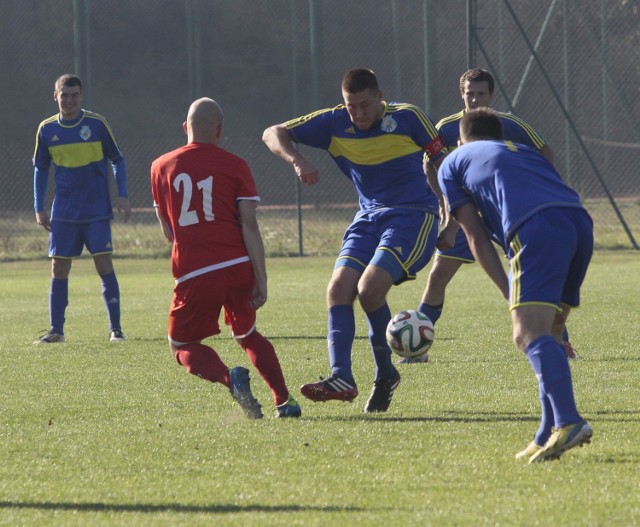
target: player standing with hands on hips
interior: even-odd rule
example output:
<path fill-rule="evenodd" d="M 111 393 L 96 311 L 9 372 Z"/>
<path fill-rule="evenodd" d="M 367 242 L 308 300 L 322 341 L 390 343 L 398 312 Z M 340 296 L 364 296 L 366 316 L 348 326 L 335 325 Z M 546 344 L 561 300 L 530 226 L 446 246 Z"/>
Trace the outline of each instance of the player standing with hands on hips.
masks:
<path fill-rule="evenodd" d="M 102 292 L 109 319 L 109 338 L 111 342 L 121 342 L 125 340 L 121 327 L 120 314 L 120 292 L 111 257 L 113 251 L 110 222 L 113 216 L 109 190 L 107 160 L 110 162 L 117 185 L 117 208 L 124 213 L 126 222 L 130 214 L 127 186 L 127 174 L 125 160 L 117 145 L 109 124 L 101 115 L 82 109 L 83 93 L 81 80 L 76 75 L 64 74 L 55 81 L 54 96 L 60 112 L 40 123 L 37 133 L 34 157 L 34 205 L 37 223 L 49 232 L 49 255 L 52 259 L 52 276 L 49 301 L 50 319 L 50 330 L 34 344 L 60 343 L 65 341 L 64 331 L 65 311 L 68 304 L 68 280 L 73 258 L 79 257 L 86 246 L 93 258 L 96 270 L 102 282 Z M 44 207 L 50 164 L 55 168 L 55 194 L 50 217 Z"/>
<path fill-rule="evenodd" d="M 501 117 L 489 108 L 466 111 L 460 122 L 460 140 L 462 145 L 444 160 L 438 171 L 438 180 L 450 210 L 462 227 L 475 257 L 509 302 L 511 313 L 514 343 L 527 357 L 538 380 L 542 414 L 541 422 L 532 442 L 515 456 L 530 463 L 558 459 L 566 450 L 591 442 L 592 428 L 577 411 L 568 359 L 559 338 L 571 308 L 579 305 L 580 291 L 593 251 L 593 223 L 575 191 L 566 185 L 551 164 L 533 148 L 503 140 Z M 504 249 L 510 259 L 510 270 L 508 278 L 489 236 Z"/>
<path fill-rule="evenodd" d="M 256 330 L 256 310 L 267 302 L 267 276 L 263 243 L 256 217 L 256 209 L 259 198 L 251 172 L 245 161 L 217 146 L 222 138 L 223 114 L 219 105 L 212 99 L 202 97 L 191 104 L 183 127 L 188 139 L 187 144 L 156 159 L 151 165 L 151 187 L 157 216 L 164 235 L 172 244 L 172 272 L 175 279 L 175 288 L 169 318 L 169 343 L 176 360 L 192 374 L 227 387 L 250 419 L 262 418 L 261 406 L 250 391 L 249 370 L 237 366 L 230 371 L 214 349 L 202 343 L 203 339 L 220 333 L 219 318 L 223 307 L 225 322 L 231 328 L 233 335 L 271 390 L 276 407 L 276 417 L 300 417 L 301 409 L 287 389 L 279 361 L 272 343 Z"/>
<path fill-rule="evenodd" d="M 442 158 L 443 144 L 430 118 L 413 104 L 385 102 L 375 74 L 370 69 L 358 68 L 345 73 L 341 85 L 344 104 L 312 113 L 269 128 L 264 132 L 263 140 L 272 152 L 291 164 L 302 183 L 315 184 L 319 179 L 319 172 L 295 147 L 294 142 L 328 151 L 342 172 L 353 182 L 359 197 L 360 209 L 345 234 L 326 294 L 328 309 L 328 346 L 331 374 L 319 382 L 302 385 L 301 393 L 315 402 L 328 400 L 351 401 L 359 394 L 352 372 L 352 347 L 355 336 L 354 303 L 357 297 L 367 317 L 370 343 L 376 367 L 373 388 L 364 412 L 385 412 L 401 377 L 393 365 L 384 332 L 392 314 L 385 298 L 391 287 L 413 278 L 428 263 L 434 250 L 438 233 L 438 200 L 427 183 L 422 164 L 424 151 L 437 166 Z"/>

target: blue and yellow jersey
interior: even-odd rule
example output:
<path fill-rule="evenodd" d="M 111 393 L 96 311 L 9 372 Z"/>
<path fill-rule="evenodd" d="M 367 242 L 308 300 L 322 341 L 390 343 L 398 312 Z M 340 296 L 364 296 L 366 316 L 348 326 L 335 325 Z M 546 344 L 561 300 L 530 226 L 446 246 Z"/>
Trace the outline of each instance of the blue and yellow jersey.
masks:
<path fill-rule="evenodd" d="M 545 140 L 533 128 L 520 118 L 512 114 L 503 112 L 496 112 L 502 121 L 503 129 L 503 138 L 511 142 L 523 144 L 535 149 L 540 150 L 545 144 Z M 447 152 L 451 152 L 456 148 L 459 137 L 459 123 L 464 114 L 464 110 L 442 119 L 435 125 L 446 146 Z"/>
<path fill-rule="evenodd" d="M 354 126 L 344 105 L 318 111 L 289 121 L 285 124 L 295 142 L 326 150 L 332 157 L 343 173 L 354 183 L 362 211 L 388 207 L 408 207 L 438 213 L 437 199 L 429 187 L 423 169 L 422 162 L 424 151 L 434 161 L 442 156 L 443 144 L 430 118 L 415 105 L 400 103 L 384 103 L 385 107 L 382 119 L 369 130 L 360 130 Z"/>
<path fill-rule="evenodd" d="M 55 174 L 55 195 L 50 219 L 73 222 L 87 222 L 113 218 L 108 181 L 108 172 L 107 159 L 114 163 L 123 159 L 110 127 L 104 117 L 83 109 L 77 119 L 68 122 L 61 120 L 59 113 L 41 122 L 38 128 L 33 161 L 34 167 L 45 174 L 53 163 Z M 36 195 L 36 201 L 44 201 L 44 196 Z M 43 189 L 46 191 L 46 180 Z"/>
<path fill-rule="evenodd" d="M 483 221 L 497 243 L 507 252 L 510 241 L 522 223 L 542 209 L 553 207 L 582 207 L 578 194 L 565 184 L 551 163 L 535 149 L 509 141 L 495 140 L 482 140 L 464 144 L 446 157 L 438 169 L 438 181 L 452 211 L 469 202 L 474 203 L 480 212 Z"/>

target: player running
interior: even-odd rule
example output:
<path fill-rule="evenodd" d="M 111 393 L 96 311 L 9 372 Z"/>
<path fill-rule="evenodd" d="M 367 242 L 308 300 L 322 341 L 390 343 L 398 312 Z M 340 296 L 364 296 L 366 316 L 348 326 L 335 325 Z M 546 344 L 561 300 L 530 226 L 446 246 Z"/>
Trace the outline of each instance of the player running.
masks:
<path fill-rule="evenodd" d="M 277 355 L 271 342 L 256 330 L 256 310 L 267 302 L 267 278 L 263 243 L 256 217 L 256 209 L 259 198 L 250 169 L 244 160 L 218 147 L 222 137 L 223 115 L 220 106 L 213 99 L 203 98 L 192 103 L 183 127 L 189 143 L 156 159 L 151 165 L 151 187 L 158 220 L 165 236 L 172 244 L 172 272 L 176 283 L 169 318 L 169 343 L 176 360 L 192 374 L 211 382 L 218 382 L 227 387 L 250 419 L 262 418 L 261 406 L 251 393 L 248 369 L 241 367 L 228 369 L 214 349 L 202 343 L 203 339 L 221 333 L 218 320 L 223 307 L 225 323 L 230 326 L 234 336 L 273 393 L 277 417 L 299 417 L 302 411 L 294 398 L 289 394 Z"/>

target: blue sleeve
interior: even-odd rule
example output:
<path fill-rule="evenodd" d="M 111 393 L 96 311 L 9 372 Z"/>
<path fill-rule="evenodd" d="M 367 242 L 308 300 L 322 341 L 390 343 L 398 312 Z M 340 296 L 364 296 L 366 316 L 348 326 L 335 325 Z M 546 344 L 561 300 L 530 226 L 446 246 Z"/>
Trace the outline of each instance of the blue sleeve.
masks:
<path fill-rule="evenodd" d="M 439 167 L 437 176 L 439 185 L 443 194 L 447 200 L 449 206 L 449 210 L 453 212 L 457 208 L 466 203 L 472 201 L 471 197 L 464 189 L 461 182 L 458 177 L 460 171 L 457 152 L 448 155 Z"/>
<path fill-rule="evenodd" d="M 332 137 L 332 129 L 336 114 L 335 109 L 324 109 L 310 114 L 293 119 L 285 123 L 291 137 L 294 142 L 306 145 L 312 147 L 327 150 L 330 145 Z"/>
<path fill-rule="evenodd" d="M 44 210 L 44 204 L 48 180 L 48 169 L 41 169 L 36 166 L 34 169 L 34 208 L 35 212 L 40 212 Z"/>
<path fill-rule="evenodd" d="M 128 198 L 127 173 L 126 165 L 125 161 L 123 157 L 122 157 L 116 161 L 111 162 L 112 167 L 117 186 L 118 196 Z"/>

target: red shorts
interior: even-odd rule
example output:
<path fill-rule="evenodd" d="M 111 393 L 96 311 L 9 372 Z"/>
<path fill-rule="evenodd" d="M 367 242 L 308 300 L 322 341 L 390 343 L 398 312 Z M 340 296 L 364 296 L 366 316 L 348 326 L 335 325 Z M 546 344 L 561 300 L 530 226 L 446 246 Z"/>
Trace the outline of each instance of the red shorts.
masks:
<path fill-rule="evenodd" d="M 250 304 L 254 282 L 253 268 L 249 261 L 200 275 L 175 285 L 169 320 L 169 338 L 175 343 L 185 343 L 197 341 L 220 333 L 219 316 L 224 307 L 225 324 L 231 328 L 233 335 L 240 336 L 250 333 L 255 326 L 256 318 L 256 311 Z"/>

